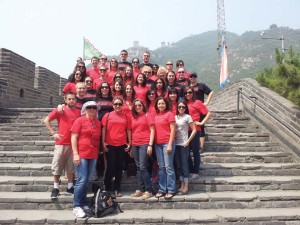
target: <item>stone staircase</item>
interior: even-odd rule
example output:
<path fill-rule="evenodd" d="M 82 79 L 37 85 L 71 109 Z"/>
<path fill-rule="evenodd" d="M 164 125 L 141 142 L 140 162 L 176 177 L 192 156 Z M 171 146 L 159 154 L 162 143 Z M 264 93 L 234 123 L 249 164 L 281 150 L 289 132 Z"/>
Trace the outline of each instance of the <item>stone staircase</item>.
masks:
<path fill-rule="evenodd" d="M 202 164 L 199 179 L 190 182 L 190 193 L 185 196 L 176 196 L 171 200 L 157 199 L 153 197 L 145 201 L 130 197 L 130 193 L 136 189 L 136 179 L 132 176 L 122 183 L 123 197 L 117 199 L 125 213 L 101 218 L 75 219 L 71 212 L 72 204 L 72 197 L 65 195 L 67 180 L 62 176 L 61 194 L 57 201 L 51 201 L 50 196 L 53 185 L 51 170 L 51 164 L 54 141 L 42 122 L 45 117 L 52 109 L 7 109 L 0 112 L 0 224 L 67 224 L 87 223 L 91 224 L 104 223 L 108 224 L 151 223 L 178 224 L 182 223 L 236 225 L 240 224 L 251 225 L 267 225 L 300 224 L 300 165 L 289 151 L 281 148 L 278 143 L 273 142 L 267 133 L 251 122 L 249 118 L 241 116 L 237 117 L 235 111 L 214 111 L 212 117 L 206 126 L 207 136 L 205 152 L 201 154 Z"/>

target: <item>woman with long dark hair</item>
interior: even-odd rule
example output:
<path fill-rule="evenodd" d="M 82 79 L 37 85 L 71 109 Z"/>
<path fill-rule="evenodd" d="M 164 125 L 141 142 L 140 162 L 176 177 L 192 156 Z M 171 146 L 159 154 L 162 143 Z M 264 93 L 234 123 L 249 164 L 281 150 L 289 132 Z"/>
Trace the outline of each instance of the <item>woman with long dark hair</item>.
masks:
<path fill-rule="evenodd" d="M 116 197 L 122 197 L 121 190 L 122 172 L 125 155 L 129 150 L 131 146 L 131 119 L 127 117 L 125 113 L 122 113 L 123 99 L 119 97 L 114 97 L 113 101 L 113 105 L 114 111 L 105 114 L 102 120 L 102 142 L 107 162 L 107 168 L 104 181 L 105 186 L 105 190 L 109 191 L 113 191 Z M 114 184 L 112 187 L 112 178 L 115 177 Z"/>
<path fill-rule="evenodd" d="M 174 196 L 176 192 L 175 181 L 174 159 L 175 151 L 175 128 L 176 130 L 175 116 L 170 110 L 170 108 L 168 100 L 160 96 L 156 101 L 155 105 L 156 113 L 154 118 L 155 132 L 155 142 L 156 140 L 155 149 L 156 155 L 159 167 L 159 191 L 156 195 L 157 198 L 163 197 L 166 199 L 170 199 Z"/>
<path fill-rule="evenodd" d="M 150 175 L 147 167 L 149 160 L 149 158 L 152 154 L 154 138 L 155 131 L 153 117 L 148 114 L 147 113 L 145 105 L 141 99 L 135 99 L 133 103 L 132 112 L 132 152 L 137 168 L 138 189 L 130 196 L 135 197 L 140 197 L 144 200 L 152 197 L 152 188 Z"/>
<path fill-rule="evenodd" d="M 208 120 L 210 116 L 210 113 L 206 106 L 199 100 L 195 100 L 195 98 L 194 89 L 189 86 L 184 89 L 184 95 L 188 106 L 189 112 L 196 126 L 197 131 L 194 137 L 190 143 L 190 149 L 192 150 L 193 156 L 193 161 L 190 155 L 189 160 L 189 166 L 191 175 L 191 179 L 195 179 L 199 177 L 200 163 L 200 140 L 199 142 L 201 126 L 203 126 Z M 204 119 L 200 122 L 199 123 L 200 117 L 201 115 L 205 115 Z"/>

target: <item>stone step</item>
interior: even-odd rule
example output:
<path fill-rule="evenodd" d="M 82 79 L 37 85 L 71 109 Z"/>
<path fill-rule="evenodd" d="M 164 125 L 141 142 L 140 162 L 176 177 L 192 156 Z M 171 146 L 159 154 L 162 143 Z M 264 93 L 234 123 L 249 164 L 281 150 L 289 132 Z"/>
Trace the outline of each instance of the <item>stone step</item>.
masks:
<path fill-rule="evenodd" d="M 207 123 L 212 124 L 251 124 L 250 117 L 241 116 L 237 117 L 220 117 L 222 116 L 214 117 L 213 114 Z"/>
<path fill-rule="evenodd" d="M 167 209 L 159 210 L 155 209 L 149 210 L 127 210 L 122 213 L 115 214 L 100 218 L 84 218 L 76 219 L 72 213 L 72 210 L 43 210 L 39 211 L 35 210 L 19 210 L 17 215 L 15 210 L 1 210 L 0 224 L 5 224 L 87 224 L 169 224 L 188 224 L 235 225 L 295 225 L 300 223 L 300 208 L 296 207 L 291 208 L 261 209 L 229 209 L 200 209 Z"/>
<path fill-rule="evenodd" d="M 4 141 L 0 140 L 0 151 L 53 151 L 54 145 L 54 140 L 42 141 Z"/>
<path fill-rule="evenodd" d="M 231 133 L 240 132 L 255 133 L 259 131 L 260 131 L 260 129 L 257 125 L 251 124 L 212 124 L 208 122 L 208 123 L 205 124 L 205 129 L 207 132 L 218 133 Z"/>
<path fill-rule="evenodd" d="M 246 163 L 205 163 L 200 164 L 200 175 L 203 176 L 270 176 L 274 175 L 279 176 L 294 175 L 298 175 L 300 171 L 300 163 L 262 163 L 258 162 Z M 44 152 L 30 152 L 26 153 L 18 152 L 12 152 L 7 154 L 10 155 L 6 157 L 2 156 L 7 153 L 0 152 L 1 159 L 0 160 L 0 175 L 5 176 L 52 176 L 51 171 L 52 153 Z"/>
<path fill-rule="evenodd" d="M 231 192 L 208 192 L 210 193 L 201 192 L 201 193 L 192 191 L 183 196 L 176 195 L 170 200 L 166 200 L 163 198 L 155 198 L 154 196 L 146 200 L 143 200 L 129 196 L 133 192 L 122 192 L 122 198 L 116 198 L 123 210 L 136 210 L 141 209 L 145 210 L 158 209 L 239 209 L 275 208 L 273 209 L 279 208 L 300 207 L 300 191 L 278 191 L 239 192 L 235 191 Z M 8 210 L 12 209 L 19 210 L 23 209 L 32 210 L 47 210 L 64 209 L 62 210 L 72 209 L 73 197 L 66 194 L 65 190 L 61 190 L 60 194 L 57 200 L 51 200 L 49 192 L 0 192 L 0 210 L 4 209 Z M 90 202 L 93 195 L 91 192 L 88 195 Z"/>
<path fill-rule="evenodd" d="M 255 141 L 248 142 L 246 141 L 240 141 L 242 142 L 236 141 L 206 141 L 205 144 L 204 151 L 207 152 L 252 152 L 271 151 L 275 152 L 280 151 L 282 151 L 278 143 L 267 141 L 261 141 L 263 142 Z"/>
<path fill-rule="evenodd" d="M 189 187 L 191 191 L 213 192 L 224 191 L 250 191 L 273 190 L 300 190 L 300 176 L 231 176 L 206 176 L 190 181 Z M 53 179 L 51 176 L 28 176 L 24 177 L 16 176 L 0 176 L 0 192 L 25 192 L 27 191 L 42 192 L 52 191 Z M 126 180 L 122 181 L 122 191 L 131 191 L 137 188 L 136 177 L 130 177 Z M 62 176 L 62 187 L 66 188 L 67 180 Z M 101 180 L 96 182 L 91 182 L 90 186 L 94 183 L 102 184 Z"/>
<path fill-rule="evenodd" d="M 216 133 L 206 132 L 206 140 L 213 141 L 229 141 L 248 142 L 254 142 L 252 141 L 259 142 L 268 142 L 270 139 L 269 134 L 265 133 L 238 133 L 240 132 L 232 133 Z"/>
<path fill-rule="evenodd" d="M 281 163 L 292 162 L 293 160 L 291 154 L 286 152 L 207 152 L 201 154 L 201 158 L 204 163 Z"/>

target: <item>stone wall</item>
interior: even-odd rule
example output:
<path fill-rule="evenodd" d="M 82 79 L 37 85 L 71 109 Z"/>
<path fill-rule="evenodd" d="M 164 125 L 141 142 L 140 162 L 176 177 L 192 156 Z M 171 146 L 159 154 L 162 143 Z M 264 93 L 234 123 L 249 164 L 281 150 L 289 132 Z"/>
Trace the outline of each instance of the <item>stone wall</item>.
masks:
<path fill-rule="evenodd" d="M 57 105 L 58 103 L 62 102 L 63 98 L 60 91 L 67 80 L 52 72 L 42 67 L 35 67 L 35 63 L 7 49 L 1 48 L 0 51 L 0 107 L 5 108 L 5 107 L 16 108 L 52 107 Z"/>
<path fill-rule="evenodd" d="M 237 110 L 237 95 L 239 87 L 245 95 L 240 95 L 240 101 L 239 108 L 241 114 L 249 115 L 260 124 L 269 131 L 273 138 L 280 142 L 285 146 L 290 149 L 300 158 L 300 108 L 288 100 L 267 88 L 263 87 L 253 79 L 247 78 L 236 82 L 227 87 L 223 90 L 217 93 L 210 105 L 209 109 L 220 110 Z M 268 111 L 277 116 L 279 120 L 277 120 L 259 106 L 263 106 Z M 281 123 L 282 122 L 286 122 L 291 129 L 289 129 Z M 252 102 L 244 96 L 248 96 L 255 101 Z"/>

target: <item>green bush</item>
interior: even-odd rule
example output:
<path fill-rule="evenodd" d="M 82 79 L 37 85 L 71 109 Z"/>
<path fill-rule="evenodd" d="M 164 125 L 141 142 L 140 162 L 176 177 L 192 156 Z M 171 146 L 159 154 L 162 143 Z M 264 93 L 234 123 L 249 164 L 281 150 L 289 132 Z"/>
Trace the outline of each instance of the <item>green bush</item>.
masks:
<path fill-rule="evenodd" d="M 299 54 L 296 54 L 291 47 L 288 54 L 280 53 L 278 49 L 275 49 L 275 60 L 276 64 L 271 68 L 267 68 L 261 72 L 256 75 L 256 80 L 263 86 L 267 87 L 276 92 L 282 96 L 288 99 L 300 107 L 300 59 Z"/>

